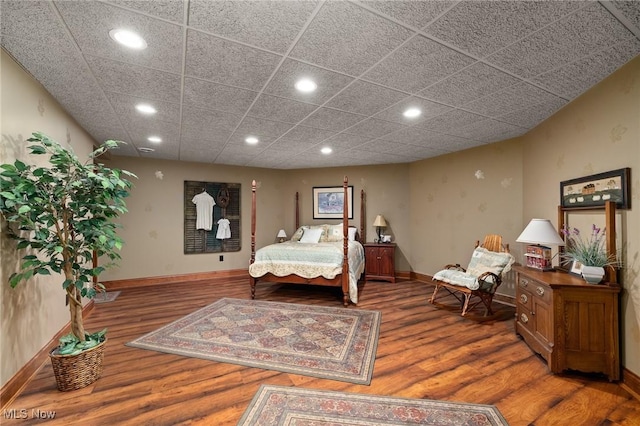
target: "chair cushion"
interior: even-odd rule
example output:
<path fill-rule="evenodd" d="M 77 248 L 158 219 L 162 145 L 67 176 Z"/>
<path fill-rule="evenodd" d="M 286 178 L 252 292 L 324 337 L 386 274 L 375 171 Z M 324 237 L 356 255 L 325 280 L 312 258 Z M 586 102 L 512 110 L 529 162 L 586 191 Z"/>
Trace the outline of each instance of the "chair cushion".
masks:
<path fill-rule="evenodd" d="M 479 276 L 486 272 L 491 272 L 499 276 L 505 272 L 508 272 L 515 261 L 515 258 L 510 253 L 502 252 L 501 253 L 490 251 L 482 247 L 478 247 L 474 251 L 470 262 L 467 268 L 467 273 L 472 276 Z"/>
<path fill-rule="evenodd" d="M 477 290 L 480 286 L 476 276 L 454 269 L 447 269 L 437 272 L 433 277 L 434 279 L 455 285 L 468 288 L 472 290 Z"/>

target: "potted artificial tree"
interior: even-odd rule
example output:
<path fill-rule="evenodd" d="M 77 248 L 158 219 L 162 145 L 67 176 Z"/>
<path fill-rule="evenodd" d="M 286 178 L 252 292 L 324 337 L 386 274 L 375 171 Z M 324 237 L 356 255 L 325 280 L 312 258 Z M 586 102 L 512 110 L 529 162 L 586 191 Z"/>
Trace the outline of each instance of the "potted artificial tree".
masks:
<path fill-rule="evenodd" d="M 95 150 L 83 164 L 73 152 L 41 133 L 33 133 L 28 148 L 31 155 L 48 155 L 48 167 L 28 165 L 18 159 L 12 164 L 0 164 L 0 211 L 8 223 L 8 231 L 17 241 L 16 250 L 27 250 L 18 271 L 10 275 L 9 282 L 12 288 L 36 275 L 59 274 L 70 312 L 71 333 L 61 338 L 59 346 L 50 352 L 59 390 L 74 390 L 88 385 L 100 377 L 102 370 L 102 356 L 106 339 L 106 329 L 95 333 L 86 332 L 83 325 L 82 297 L 92 298 L 105 287 L 93 279 L 120 258 L 119 252 L 123 243 L 116 233 L 117 225 L 113 220 L 126 211 L 124 198 L 128 196 L 132 183 L 125 177 L 135 177 L 132 173 L 110 168 L 95 162 L 96 158 L 121 143 L 110 139 Z M 110 260 L 106 264 L 99 266 L 92 263 L 95 255 Z"/>

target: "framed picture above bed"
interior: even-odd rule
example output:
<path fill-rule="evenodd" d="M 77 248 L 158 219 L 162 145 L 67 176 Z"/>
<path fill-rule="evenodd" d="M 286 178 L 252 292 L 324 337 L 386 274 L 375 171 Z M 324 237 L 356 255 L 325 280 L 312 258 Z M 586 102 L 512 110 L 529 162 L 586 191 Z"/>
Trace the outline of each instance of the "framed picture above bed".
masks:
<path fill-rule="evenodd" d="M 333 187 L 313 187 L 313 219 L 342 219 L 344 207 L 344 188 L 341 186 Z M 347 186 L 348 214 L 348 219 L 353 219 L 353 186 Z"/>

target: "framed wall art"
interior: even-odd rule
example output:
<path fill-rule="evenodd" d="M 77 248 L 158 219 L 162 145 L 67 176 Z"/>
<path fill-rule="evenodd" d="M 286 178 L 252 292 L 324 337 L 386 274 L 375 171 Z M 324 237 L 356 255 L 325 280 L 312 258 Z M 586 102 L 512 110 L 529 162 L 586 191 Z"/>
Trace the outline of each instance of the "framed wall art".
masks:
<path fill-rule="evenodd" d="M 628 209 L 631 207 L 630 186 L 630 168 L 625 168 L 564 181 L 560 183 L 560 189 L 561 205 L 564 210 L 586 208 L 591 209 L 600 207 L 604 208 L 605 202 L 610 201 L 615 201 L 617 209 Z"/>
<path fill-rule="evenodd" d="M 344 188 L 341 186 L 333 187 L 313 187 L 313 219 L 342 219 L 344 207 Z M 348 208 L 348 219 L 353 219 L 353 186 L 347 186 Z"/>

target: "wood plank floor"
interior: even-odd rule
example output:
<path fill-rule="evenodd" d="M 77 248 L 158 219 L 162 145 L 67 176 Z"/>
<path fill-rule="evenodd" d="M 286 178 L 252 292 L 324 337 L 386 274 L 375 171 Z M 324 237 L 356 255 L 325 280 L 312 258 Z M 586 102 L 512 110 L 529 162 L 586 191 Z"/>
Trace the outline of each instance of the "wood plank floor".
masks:
<path fill-rule="evenodd" d="M 396 283 L 370 282 L 361 286 L 359 308 L 382 311 L 380 338 L 371 386 L 365 386 L 190 358 L 127 347 L 125 343 L 224 297 L 249 299 L 248 279 L 229 279 L 222 282 L 203 281 L 153 287 L 125 289 L 115 301 L 96 305 L 85 326 L 90 332 L 109 326 L 103 377 L 86 388 L 71 392 L 58 392 L 48 360 L 7 409 L 28 410 L 28 420 L 8 420 L 5 412 L 0 419 L 1 424 L 45 422 L 32 418 L 32 409 L 56 414 L 47 424 L 120 425 L 172 425 L 176 424 L 235 425 L 262 383 L 412 398 L 420 398 L 496 405 L 511 425 L 640 425 L 640 403 L 617 385 L 600 378 L 577 374 L 551 375 L 543 361 L 515 336 L 513 322 L 514 308 L 494 303 L 496 314 L 488 320 L 473 314 L 467 320 L 452 310 L 436 308 L 426 302 L 434 287 L 421 282 L 407 281 Z M 256 299 L 340 307 L 340 295 L 332 288 L 271 284 L 258 285 Z"/>

